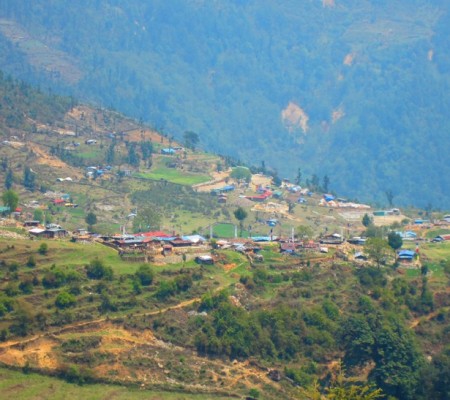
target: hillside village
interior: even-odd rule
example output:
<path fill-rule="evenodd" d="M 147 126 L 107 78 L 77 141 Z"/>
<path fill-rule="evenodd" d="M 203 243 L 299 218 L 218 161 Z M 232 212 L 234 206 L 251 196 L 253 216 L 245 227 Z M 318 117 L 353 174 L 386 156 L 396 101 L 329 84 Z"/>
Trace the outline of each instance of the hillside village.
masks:
<path fill-rule="evenodd" d="M 203 236 L 197 233 L 184 235 L 180 232 L 165 230 L 144 231 L 136 233 L 126 233 L 126 223 L 122 228 L 122 232 L 107 234 L 91 232 L 85 226 L 71 231 L 58 224 L 32 219 L 34 210 L 44 210 L 43 216 L 51 209 L 52 219 L 67 209 L 77 208 L 78 204 L 72 203 L 70 193 L 44 192 L 41 200 L 32 200 L 28 203 L 22 204 L 12 212 L 5 206 L 0 209 L 4 217 L 10 216 L 14 219 L 2 218 L 0 228 L 23 228 L 23 234 L 32 239 L 61 239 L 84 243 L 95 242 L 115 248 L 122 258 L 139 262 L 171 263 L 193 258 L 201 262 L 214 262 L 210 252 L 222 248 L 231 248 L 246 254 L 257 254 L 265 244 L 278 244 L 280 252 L 300 257 L 317 253 L 328 254 L 330 245 L 334 253 L 337 248 L 341 257 L 363 261 L 369 260 L 363 254 L 363 246 L 368 239 L 364 236 L 364 226 L 358 223 L 366 214 L 373 218 L 374 224 L 382 226 L 397 223 L 395 233 L 407 244 L 414 244 L 417 248 L 412 252 L 408 249 L 397 249 L 398 261 L 413 261 L 418 257 L 419 243 L 431 241 L 438 242 L 450 240 L 450 235 L 442 234 L 429 239 L 425 239 L 425 233 L 433 229 L 447 229 L 450 233 L 450 218 L 447 214 L 442 219 L 433 221 L 420 219 L 409 220 L 396 208 L 385 211 L 374 211 L 369 205 L 359 204 L 342 199 L 335 199 L 334 195 L 324 194 L 320 199 L 308 189 L 285 182 L 273 193 L 269 184 L 265 185 L 243 184 L 238 183 L 221 186 L 221 181 L 211 184 L 196 186 L 197 190 L 205 191 L 207 187 L 211 195 L 216 197 L 218 203 L 226 204 L 231 199 L 233 204 L 246 205 L 250 212 L 259 215 L 253 236 L 251 228 L 246 231 L 245 238 L 241 236 L 236 222 L 214 223 L 202 229 Z M 315 235 L 312 229 L 303 236 L 295 228 L 301 219 L 288 212 L 289 204 L 302 204 L 304 208 L 312 208 L 323 207 L 333 217 L 338 213 L 347 223 L 331 232 L 324 223 L 323 231 Z M 89 178 L 93 168 L 101 176 L 111 173 L 111 167 L 102 169 L 96 167 L 88 167 L 86 173 Z M 220 236 L 214 231 L 217 224 L 221 227 L 228 225 L 228 235 Z M 271 183 L 271 178 L 256 174 L 254 180 Z M 286 223 L 291 225 L 291 232 L 282 228 Z M 235 192 L 248 193 L 251 186 L 251 194 L 237 196 Z M 129 213 L 126 218 L 133 219 L 137 214 Z M 246 191 L 239 191 L 241 185 Z M 74 182 L 71 178 L 65 181 Z"/>
<path fill-rule="evenodd" d="M 301 176 L 300 169 L 295 180 L 285 179 L 264 166 L 245 166 L 230 158 L 203 152 L 199 135 L 188 131 L 182 144 L 169 135 L 112 111 L 68 103 L 59 119 L 42 121 L 27 116 L 25 126 L 1 125 L 0 182 L 4 190 L 0 224 L 0 364 L 6 367 L 33 371 L 78 383 L 97 382 L 199 395 L 244 398 L 305 398 L 303 390 L 311 390 L 315 378 L 325 383 L 338 377 L 341 360 L 351 375 L 363 385 L 373 372 L 392 367 L 382 356 L 370 352 L 367 363 L 352 365 L 352 341 L 345 342 L 353 333 L 353 318 L 374 315 L 376 306 L 383 324 L 371 326 L 375 342 L 393 322 L 391 310 L 401 309 L 401 325 L 395 325 L 396 340 L 414 340 L 409 356 L 418 360 L 407 372 L 419 382 L 421 369 L 435 364 L 420 364 L 422 357 L 438 362 L 445 351 L 449 312 L 450 215 L 442 211 L 395 207 L 395 203 L 371 206 L 333 192 L 331 183 Z M 403 381 L 392 387 L 378 380 L 376 385 L 394 396 Z"/>

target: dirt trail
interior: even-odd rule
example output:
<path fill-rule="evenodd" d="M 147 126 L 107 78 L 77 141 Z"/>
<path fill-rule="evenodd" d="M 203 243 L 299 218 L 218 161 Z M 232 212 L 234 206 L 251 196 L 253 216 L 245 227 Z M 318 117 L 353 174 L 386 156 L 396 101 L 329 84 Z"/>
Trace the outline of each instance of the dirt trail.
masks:
<path fill-rule="evenodd" d="M 423 322 L 428 321 L 432 319 L 438 315 L 441 311 L 444 311 L 448 309 L 448 307 L 446 307 L 435 311 L 425 316 L 419 317 L 412 320 L 409 326 L 412 329 L 416 328 L 417 326 Z M 447 288 L 445 292 L 450 293 L 450 288 Z"/>
<path fill-rule="evenodd" d="M 5 349 L 15 346 L 29 344 L 42 338 L 63 333 L 64 332 L 97 324 L 103 323 L 107 321 L 113 322 L 123 317 L 104 317 L 98 319 L 70 324 L 57 328 L 52 329 L 47 331 L 21 340 L 19 339 L 12 340 L 0 343 L 0 354 L 4 348 Z M 167 312 L 171 310 L 183 308 L 201 300 L 199 296 L 191 299 L 183 301 L 175 305 L 162 308 L 157 310 L 135 314 L 134 317 L 142 317 L 158 315 Z M 223 289 L 223 287 L 218 287 L 216 291 Z"/>

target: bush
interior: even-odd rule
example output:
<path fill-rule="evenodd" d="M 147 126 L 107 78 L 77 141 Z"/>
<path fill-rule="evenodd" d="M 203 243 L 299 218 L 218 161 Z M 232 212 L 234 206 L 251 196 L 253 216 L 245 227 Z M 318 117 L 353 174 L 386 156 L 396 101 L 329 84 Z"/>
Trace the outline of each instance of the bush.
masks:
<path fill-rule="evenodd" d="M 25 280 L 21 282 L 20 281 L 19 288 L 24 294 L 31 294 L 33 291 L 33 285 L 32 280 Z"/>
<path fill-rule="evenodd" d="M 70 383 L 75 383 L 80 385 L 94 381 L 94 376 L 93 371 L 87 368 L 83 367 L 79 367 L 74 365 L 68 366 L 63 366 L 59 372 L 59 376 L 65 380 Z"/>
<path fill-rule="evenodd" d="M 70 307 L 76 304 L 76 297 L 73 295 L 69 293 L 65 292 L 60 292 L 62 293 L 59 293 L 55 301 L 55 305 L 59 308 L 62 309 Z"/>
<path fill-rule="evenodd" d="M 38 253 L 42 255 L 46 255 L 48 252 L 48 245 L 46 243 L 42 243 L 39 247 L 38 249 Z"/>
<path fill-rule="evenodd" d="M 154 273 L 152 269 L 147 265 L 141 265 L 135 275 L 139 280 L 141 285 L 144 286 L 149 286 L 153 281 L 154 277 Z"/>
<path fill-rule="evenodd" d="M 36 266 L 36 262 L 34 257 L 31 255 L 28 259 L 27 263 L 25 264 L 29 267 L 34 267 Z"/>
<path fill-rule="evenodd" d="M 87 266 L 86 267 L 87 276 L 91 279 L 112 279 L 113 275 L 113 271 L 111 267 L 108 267 L 104 265 L 102 261 L 96 258 L 95 260 L 91 261 L 91 263 Z"/>
<path fill-rule="evenodd" d="M 45 273 L 42 279 L 42 284 L 46 289 L 55 288 L 62 286 L 67 283 L 67 277 L 65 273 L 61 270 L 57 269 L 53 269 L 55 270 L 48 271 Z"/>

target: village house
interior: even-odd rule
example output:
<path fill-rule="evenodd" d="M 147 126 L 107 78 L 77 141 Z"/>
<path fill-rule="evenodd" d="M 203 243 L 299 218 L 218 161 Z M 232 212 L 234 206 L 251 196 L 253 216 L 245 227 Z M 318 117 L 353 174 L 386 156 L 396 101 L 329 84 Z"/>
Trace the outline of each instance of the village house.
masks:
<path fill-rule="evenodd" d="M 399 250 L 397 254 L 397 259 L 402 262 L 411 262 L 413 261 L 416 254 L 413 250 Z"/>

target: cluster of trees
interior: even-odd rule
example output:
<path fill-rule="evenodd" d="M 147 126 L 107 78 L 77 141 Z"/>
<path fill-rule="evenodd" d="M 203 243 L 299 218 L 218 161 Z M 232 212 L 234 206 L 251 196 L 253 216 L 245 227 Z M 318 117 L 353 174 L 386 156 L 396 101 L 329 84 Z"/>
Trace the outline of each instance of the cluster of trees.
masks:
<path fill-rule="evenodd" d="M 252 356 L 256 356 L 266 359 L 290 360 L 301 354 L 305 354 L 317 361 L 322 361 L 333 352 L 336 344 L 333 337 L 337 330 L 337 326 L 334 320 L 335 315 L 327 313 L 324 308 L 306 309 L 295 309 L 285 306 L 280 306 L 272 310 L 262 310 L 249 312 L 230 303 L 227 294 L 224 292 L 215 296 L 205 295 L 200 306 L 200 310 L 208 310 L 209 319 L 198 319 L 194 321 L 197 333 L 194 340 L 197 350 L 203 354 L 216 355 L 225 355 L 231 358 L 244 358 Z"/>
<path fill-rule="evenodd" d="M 65 113 L 72 107 L 76 105 L 74 99 L 53 94 L 44 93 L 40 90 L 20 80 L 15 79 L 9 75 L 5 75 L 1 70 L 0 73 L 0 124 L 6 128 L 13 128 L 22 129 L 28 132 L 33 132 L 33 127 L 28 120 L 40 121 L 51 124 L 58 119 L 62 119 Z"/>

